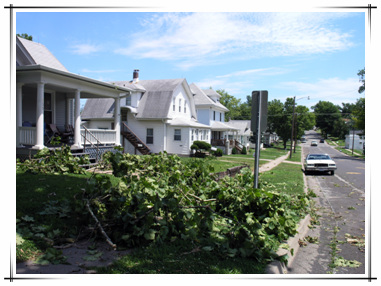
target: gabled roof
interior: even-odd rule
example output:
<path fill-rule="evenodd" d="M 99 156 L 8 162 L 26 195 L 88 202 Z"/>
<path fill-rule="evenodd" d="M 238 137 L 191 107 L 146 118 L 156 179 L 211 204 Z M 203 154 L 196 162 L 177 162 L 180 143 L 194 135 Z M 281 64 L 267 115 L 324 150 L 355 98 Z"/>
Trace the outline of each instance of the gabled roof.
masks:
<path fill-rule="evenodd" d="M 230 111 L 223 105 L 218 101 L 217 102 L 211 99 L 209 96 L 216 96 L 216 93 L 219 99 L 221 97 L 218 93 L 211 89 L 203 90 L 198 87 L 194 82 L 190 86 L 191 89 L 194 94 L 195 103 L 196 107 L 213 107 L 219 110 L 226 112 Z"/>
<path fill-rule="evenodd" d="M 239 135 L 245 135 L 250 136 L 251 128 L 251 121 L 249 120 L 231 120 L 227 122 L 224 123 L 226 124 L 234 128 L 235 128 L 239 129 L 238 134 Z"/>
<path fill-rule="evenodd" d="M 68 71 L 49 50 L 43 45 L 20 37 L 16 37 L 16 60 L 17 66 L 40 65 L 52 68 L 63 71 Z"/>
<path fill-rule="evenodd" d="M 121 81 L 111 82 L 114 84 L 126 88 L 136 88 L 135 91 L 140 92 L 144 92 L 138 106 L 136 117 L 138 119 L 167 119 L 169 110 L 172 103 L 173 94 L 180 85 L 184 84 L 185 90 L 188 85 L 185 79 L 179 79 L 147 80 L 141 80 L 137 83 L 133 83 L 132 81 Z M 112 118 L 114 110 L 113 102 L 103 99 L 88 99 L 82 113 L 82 118 L 86 119 L 95 118 Z M 196 114 L 194 106 L 190 105 L 192 109 L 192 114 Z M 190 96 L 192 97 L 190 89 L 189 91 Z"/>

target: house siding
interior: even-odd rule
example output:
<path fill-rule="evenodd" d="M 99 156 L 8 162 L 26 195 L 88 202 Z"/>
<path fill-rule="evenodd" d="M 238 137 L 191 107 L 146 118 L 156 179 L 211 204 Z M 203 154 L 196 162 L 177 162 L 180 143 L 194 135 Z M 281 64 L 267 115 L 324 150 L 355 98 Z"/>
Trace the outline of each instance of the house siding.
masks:
<path fill-rule="evenodd" d="M 147 144 L 153 153 L 158 153 L 164 150 L 165 137 L 164 130 L 164 124 L 162 121 L 150 120 L 135 120 L 133 115 L 130 113 L 128 113 L 128 126 L 146 145 L 147 128 L 153 128 L 154 134 L 153 144 Z"/>
<path fill-rule="evenodd" d="M 167 152 L 170 153 L 178 154 L 183 155 L 189 155 L 190 153 L 190 129 L 189 127 L 185 127 L 169 126 L 171 127 L 167 127 Z M 181 139 L 180 141 L 174 140 L 175 130 L 176 129 L 180 129 L 181 131 Z"/>

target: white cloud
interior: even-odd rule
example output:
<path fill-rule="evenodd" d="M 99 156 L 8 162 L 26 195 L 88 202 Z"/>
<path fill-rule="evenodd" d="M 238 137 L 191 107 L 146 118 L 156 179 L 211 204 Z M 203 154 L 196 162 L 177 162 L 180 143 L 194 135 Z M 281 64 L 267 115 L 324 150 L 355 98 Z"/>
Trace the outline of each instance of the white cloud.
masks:
<path fill-rule="evenodd" d="M 310 102 L 309 100 L 308 106 L 312 106 L 320 101 L 329 101 L 337 105 L 341 105 L 343 103 L 354 103 L 359 98 L 363 96 L 358 93 L 358 89 L 360 85 L 358 78 L 349 78 L 345 79 L 333 78 L 329 78 L 327 79 L 319 79 L 318 81 L 310 83 L 302 82 L 289 82 L 281 83 L 280 86 L 286 88 L 284 89 L 292 90 L 297 99 L 304 97 L 310 97 Z M 305 100 L 302 105 L 307 105 Z"/>
<path fill-rule="evenodd" d="M 343 17 L 343 14 L 333 13 L 159 13 L 149 19 L 145 19 L 139 32 L 132 35 L 130 45 L 116 50 L 116 53 L 143 58 L 150 58 L 162 60 L 180 60 L 182 69 L 198 65 L 207 64 L 218 59 L 222 55 L 229 55 L 230 60 L 239 59 L 258 58 L 266 56 L 288 56 L 323 53 L 342 50 L 351 46 L 350 35 L 333 28 L 331 20 L 337 17 Z"/>
<path fill-rule="evenodd" d="M 85 55 L 100 51 L 101 49 L 100 47 L 96 45 L 84 44 L 76 44 L 78 45 L 74 45 L 71 47 L 72 53 L 80 55 Z"/>

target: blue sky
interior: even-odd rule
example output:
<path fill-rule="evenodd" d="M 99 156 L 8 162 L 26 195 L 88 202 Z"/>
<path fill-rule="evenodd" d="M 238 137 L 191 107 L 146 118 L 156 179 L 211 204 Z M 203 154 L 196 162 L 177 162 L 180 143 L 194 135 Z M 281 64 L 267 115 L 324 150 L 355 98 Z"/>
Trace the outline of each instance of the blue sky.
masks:
<path fill-rule="evenodd" d="M 278 99 L 284 102 L 286 98 L 296 96 L 298 105 L 312 106 L 320 100 L 330 101 L 339 105 L 343 102 L 354 103 L 361 95 L 357 91 L 360 85 L 357 72 L 365 66 L 365 9 L 364 12 L 351 12 L 251 13 L 217 13 L 109 12 L 16 12 L 16 33 L 26 33 L 33 36 L 33 40 L 44 44 L 70 72 L 105 81 L 131 80 L 134 69 L 140 69 L 140 79 L 186 78 L 189 84 L 194 82 L 202 88 L 223 89 L 243 102 L 253 90 L 269 90 L 269 100 Z"/>

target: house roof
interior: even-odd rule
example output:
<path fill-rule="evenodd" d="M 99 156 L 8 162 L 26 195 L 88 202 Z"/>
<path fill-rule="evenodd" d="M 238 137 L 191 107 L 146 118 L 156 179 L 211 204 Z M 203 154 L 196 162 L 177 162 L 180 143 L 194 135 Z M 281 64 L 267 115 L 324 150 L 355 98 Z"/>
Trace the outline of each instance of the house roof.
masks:
<path fill-rule="evenodd" d="M 240 135 L 245 135 L 250 136 L 251 128 L 251 121 L 249 120 L 231 120 L 228 122 L 226 122 L 224 123 L 234 128 L 236 128 L 239 130 L 238 133 Z"/>
<path fill-rule="evenodd" d="M 225 123 L 217 121 L 216 121 L 212 123 L 211 128 L 214 131 L 238 131 L 239 129 L 228 125 Z"/>
<path fill-rule="evenodd" d="M 217 102 L 213 100 L 208 95 L 212 95 L 216 96 L 216 93 L 219 99 L 221 97 L 218 93 L 211 89 L 203 90 L 198 87 L 194 82 L 190 86 L 191 89 L 194 94 L 195 105 L 198 107 L 203 107 L 201 106 L 208 107 L 213 107 L 219 110 L 227 112 L 228 111 L 230 111 L 218 101 Z"/>
<path fill-rule="evenodd" d="M 68 71 L 56 57 L 42 44 L 25 39 L 20 37 L 16 37 L 16 61 L 18 66 L 33 65 L 40 65 L 52 68 L 63 71 Z"/>
<path fill-rule="evenodd" d="M 114 114 L 114 110 L 115 106 L 114 107 L 115 100 L 111 98 L 93 98 L 87 100 L 81 114 L 82 119 L 105 119 L 109 118 L 109 119 L 113 118 Z"/>
<path fill-rule="evenodd" d="M 169 125 L 174 126 L 179 126 L 192 127 L 201 128 L 210 129 L 210 126 L 199 123 L 197 121 L 193 120 L 189 120 L 182 118 L 175 118 L 169 122 Z"/>
<path fill-rule="evenodd" d="M 148 80 L 141 80 L 137 83 L 133 83 L 132 81 L 117 81 L 112 83 L 118 86 L 126 88 L 138 88 L 134 91 L 143 92 L 143 94 L 136 112 L 136 119 L 168 119 L 168 112 L 172 103 L 172 97 L 179 85 L 183 84 L 186 80 L 182 78 L 178 79 Z M 95 100 L 90 98 L 86 103 L 82 115 L 83 119 L 98 118 L 111 118 L 113 115 L 113 103 L 104 99 Z M 191 112 L 195 115 L 195 109 Z M 98 107 L 98 105 L 105 105 L 102 107 Z M 183 86 L 188 86 L 188 83 Z"/>

